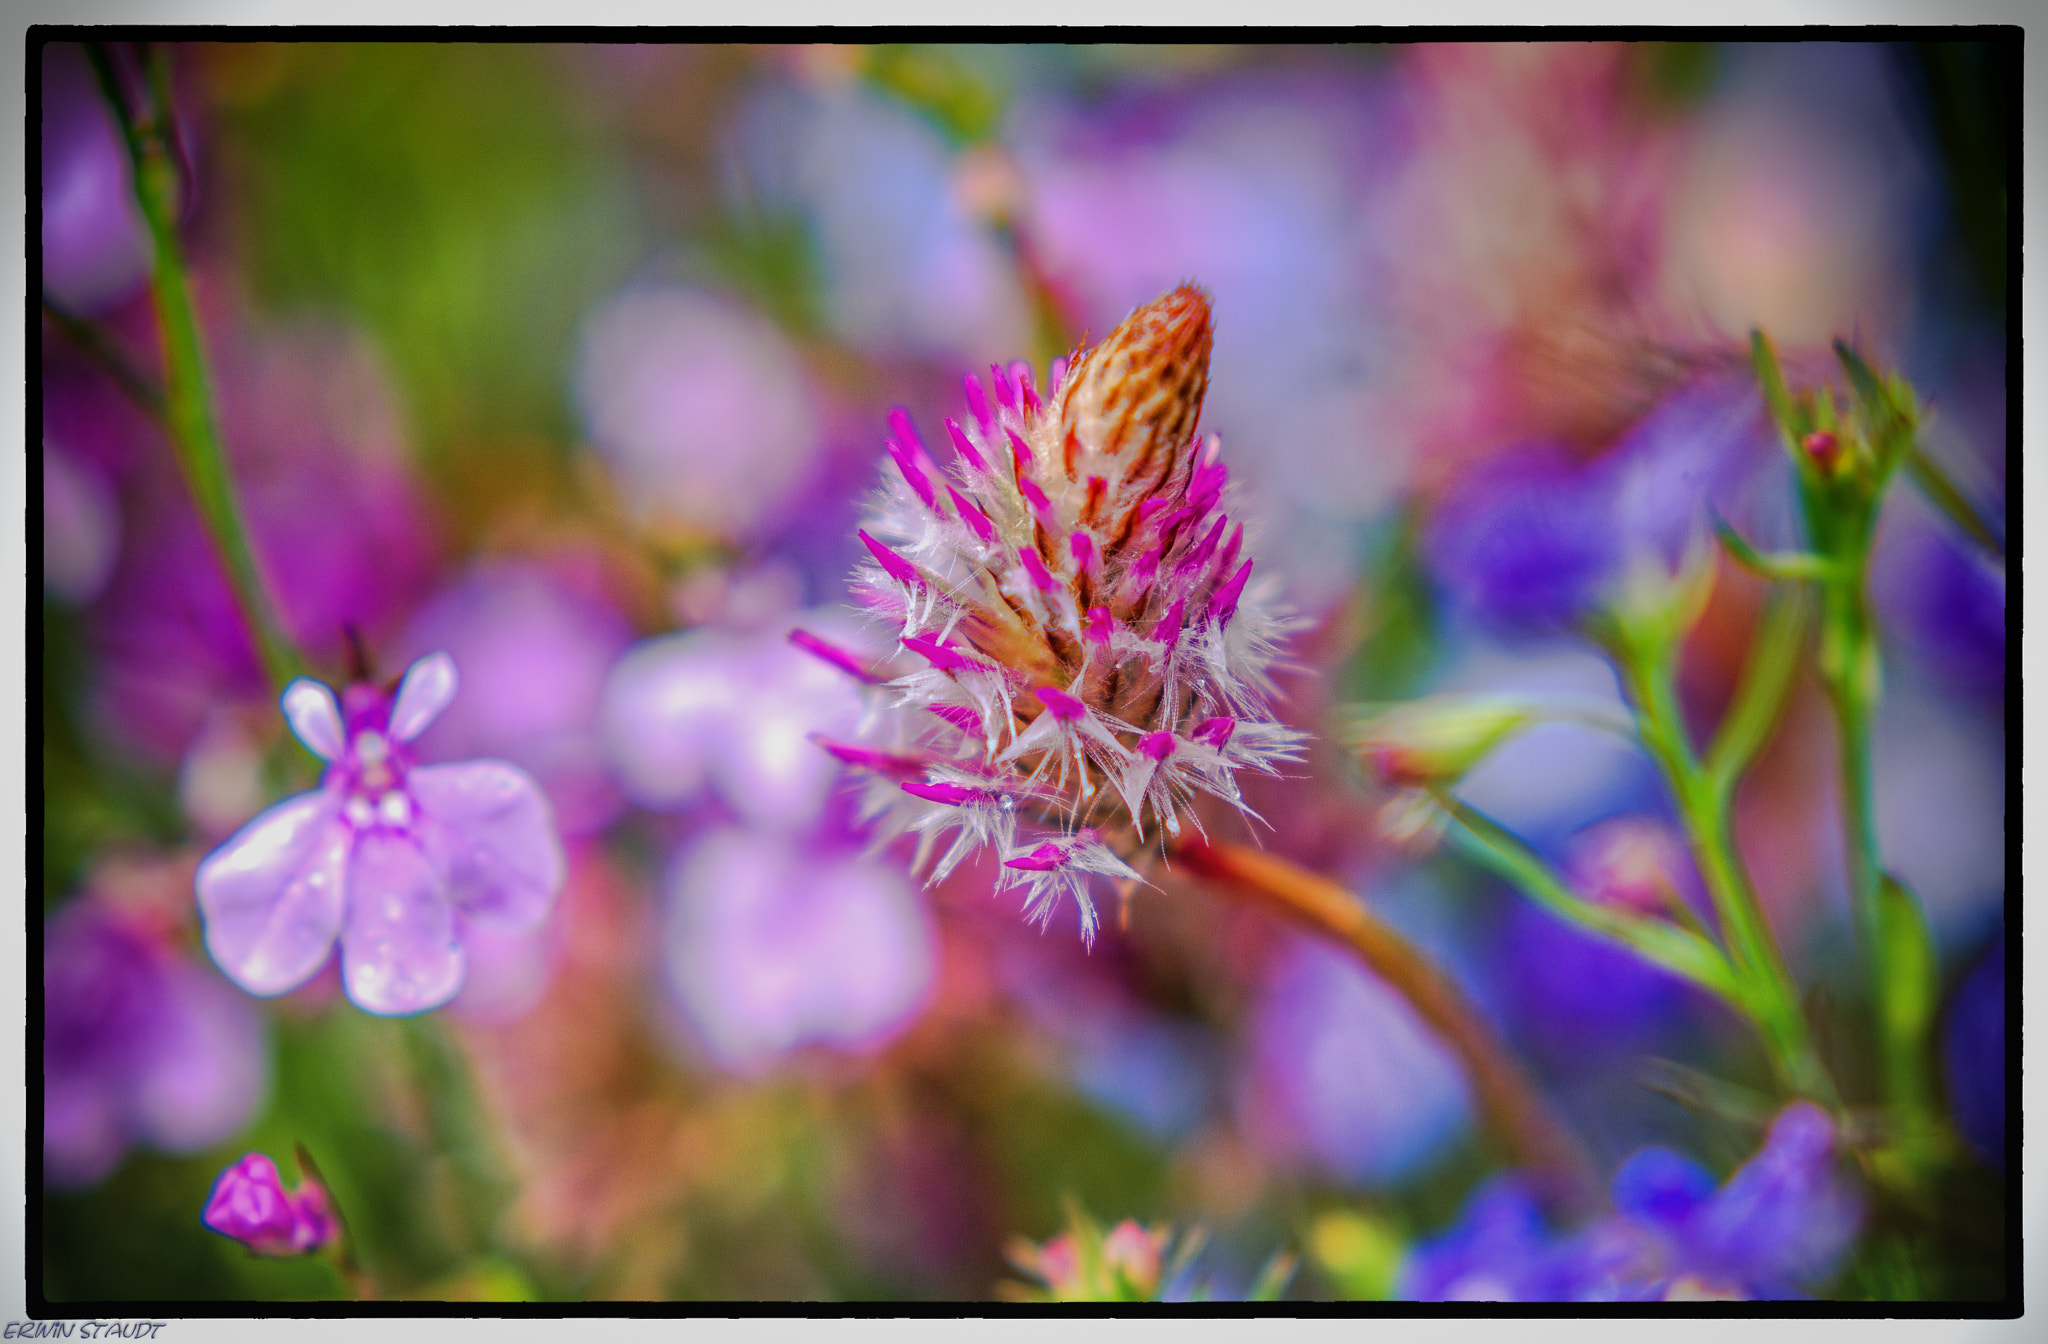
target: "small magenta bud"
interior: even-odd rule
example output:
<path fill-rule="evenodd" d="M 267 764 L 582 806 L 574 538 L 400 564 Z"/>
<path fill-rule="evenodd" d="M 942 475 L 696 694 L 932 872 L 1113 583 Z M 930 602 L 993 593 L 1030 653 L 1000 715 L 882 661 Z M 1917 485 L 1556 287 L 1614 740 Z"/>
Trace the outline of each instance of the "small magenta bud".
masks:
<path fill-rule="evenodd" d="M 1184 598 L 1176 597 L 1154 628 L 1153 639 L 1163 643 L 1166 649 L 1170 650 L 1176 645 L 1184 623 L 1185 615 Z"/>
<path fill-rule="evenodd" d="M 1017 484 L 1020 492 L 1032 508 L 1041 514 L 1050 512 L 1050 502 L 1040 487 L 1027 475 L 1020 473 L 1017 479 Z"/>
<path fill-rule="evenodd" d="M 962 520 L 966 522 L 977 538 L 985 544 L 993 543 L 997 536 L 993 523 L 966 497 L 956 488 L 948 485 L 948 491 Z"/>
<path fill-rule="evenodd" d="M 1067 857 L 1066 849 L 1057 842 L 1047 841 L 1039 845 L 1027 854 L 1005 861 L 1005 867 L 1028 871 L 1049 871 L 1064 865 Z"/>
<path fill-rule="evenodd" d="M 1212 604 L 1212 608 L 1217 625 L 1227 625 L 1234 614 L 1254 563 L 1248 558 L 1234 575 L 1219 588 Z"/>
<path fill-rule="evenodd" d="M 992 431 L 993 419 L 986 393 L 978 377 L 971 373 L 963 376 L 963 386 L 970 410 L 978 426 L 985 435 Z"/>
<path fill-rule="evenodd" d="M 811 740 L 836 758 L 847 764 L 879 773 L 908 776 L 921 775 L 931 762 L 922 758 L 884 751 L 836 741 L 813 733 Z"/>
<path fill-rule="evenodd" d="M 1075 532 L 1070 538 L 1070 547 L 1078 569 L 1083 572 L 1092 572 L 1095 567 L 1095 550 L 1092 538 L 1086 532 Z"/>
<path fill-rule="evenodd" d="M 1013 457 L 1020 480 L 1034 461 L 1034 456 L 1029 445 L 1014 428 L 1005 425 L 1005 434 L 1013 453 Z"/>
<path fill-rule="evenodd" d="M 925 707 L 933 714 L 970 736 L 979 737 L 984 736 L 984 725 L 978 713 L 968 707 L 946 704 L 934 704 Z"/>
<path fill-rule="evenodd" d="M 1109 610 L 1103 606 L 1095 606 L 1088 611 L 1084 626 L 1084 636 L 1091 641 L 1106 648 L 1110 643 L 1113 624 Z"/>
<path fill-rule="evenodd" d="M 936 498 L 932 484 L 918 463 L 913 453 L 894 438 L 890 438 L 885 445 L 889 454 L 895 461 L 904 478 L 927 508 L 935 508 Z"/>
<path fill-rule="evenodd" d="M 903 646 L 927 658 L 937 670 L 948 672 L 976 670 L 978 665 L 952 647 L 925 636 L 915 635 L 904 637 L 901 641 Z"/>
<path fill-rule="evenodd" d="M 1237 721 L 1234 717 L 1223 716 L 1208 719 L 1194 729 L 1191 740 L 1208 745 L 1220 751 L 1227 745 L 1234 732 Z"/>
<path fill-rule="evenodd" d="M 1065 356 L 1055 357 L 1050 366 L 1048 382 L 1048 397 L 1057 397 L 1064 380 L 1068 365 Z"/>
<path fill-rule="evenodd" d="M 1000 365 L 992 364 L 989 369 L 998 403 L 1005 409 L 1016 411 L 1019 407 L 1016 389 L 1007 373 Z"/>
<path fill-rule="evenodd" d="M 1026 413 L 1036 415 L 1040 409 L 1040 402 L 1035 386 L 1035 373 L 1029 361 L 1019 360 L 1011 363 L 1010 370 L 1021 397 L 1022 406 Z"/>
<path fill-rule="evenodd" d="M 907 585 L 922 586 L 922 580 L 914 566 L 874 539 L 863 528 L 857 531 L 858 537 L 881 566 L 890 576 Z"/>
<path fill-rule="evenodd" d="M 924 446 L 920 436 L 906 408 L 899 404 L 890 408 L 887 414 L 887 419 L 894 436 L 906 447 L 921 451 Z"/>
<path fill-rule="evenodd" d="M 1141 737 L 1138 744 L 1140 751 L 1155 762 L 1163 762 L 1175 750 L 1175 741 L 1173 733 L 1169 731 L 1157 731 Z"/>
<path fill-rule="evenodd" d="M 1065 691 L 1051 686 L 1038 687 L 1034 693 L 1055 719 L 1064 722 L 1075 722 L 1084 718 L 1088 712 L 1084 702 Z"/>
<path fill-rule="evenodd" d="M 1050 591 L 1054 586 L 1054 581 L 1034 548 L 1028 546 L 1019 548 L 1020 560 L 1034 586 L 1041 591 Z"/>
<path fill-rule="evenodd" d="M 339 1230 L 323 1188 L 309 1176 L 296 1193 L 285 1191 L 272 1159 L 261 1153 L 250 1153 L 224 1170 L 217 1179 L 202 1214 L 202 1223 L 213 1231 L 241 1242 L 257 1255 L 292 1256 L 306 1253 L 332 1241 Z"/>
<path fill-rule="evenodd" d="M 973 470 L 986 472 L 991 469 L 959 424 L 953 418 L 948 418 L 943 421 L 949 437 L 959 455 Z"/>
<path fill-rule="evenodd" d="M 871 674 L 864 663 L 853 653 L 801 629 L 793 629 L 789 636 L 790 643 L 858 679 L 869 684 L 878 684 L 882 679 Z"/>
<path fill-rule="evenodd" d="M 926 800 L 954 806 L 961 806 L 986 796 L 982 791 L 955 784 L 940 782 L 906 781 L 900 786 L 904 792 Z"/>
<path fill-rule="evenodd" d="M 1810 461 L 1823 473 L 1831 473 L 1841 461 L 1843 453 L 1839 437 L 1833 431 L 1817 430 L 1805 436 L 1802 445 Z"/>

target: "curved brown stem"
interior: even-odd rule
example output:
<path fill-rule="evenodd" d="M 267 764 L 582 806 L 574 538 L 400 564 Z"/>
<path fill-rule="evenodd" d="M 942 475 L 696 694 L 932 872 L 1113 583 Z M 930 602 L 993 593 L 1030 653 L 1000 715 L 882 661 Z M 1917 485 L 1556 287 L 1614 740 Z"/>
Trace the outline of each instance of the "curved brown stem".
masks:
<path fill-rule="evenodd" d="M 1346 947 L 1375 974 L 1401 994 L 1432 1031 L 1456 1053 L 1472 1083 L 1484 1122 L 1516 1163 L 1535 1173 L 1553 1202 L 1575 1211 L 1589 1211 L 1603 1202 L 1592 1162 L 1506 1049 L 1454 987 L 1417 950 L 1341 886 L 1276 856 L 1237 846 L 1192 839 L 1176 847 L 1175 854 L 1192 871 L 1228 895 L 1272 911 Z"/>

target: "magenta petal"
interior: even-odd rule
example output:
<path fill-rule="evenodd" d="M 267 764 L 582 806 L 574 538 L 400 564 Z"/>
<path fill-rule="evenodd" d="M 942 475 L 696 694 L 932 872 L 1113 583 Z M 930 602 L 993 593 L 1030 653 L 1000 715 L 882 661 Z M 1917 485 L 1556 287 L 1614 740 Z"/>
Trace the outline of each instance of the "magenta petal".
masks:
<path fill-rule="evenodd" d="M 455 937 L 454 914 L 442 882 L 414 839 L 399 833 L 372 830 L 358 838 L 349 871 L 349 902 L 342 942 L 344 988 L 350 999 L 365 1011 L 382 1015 L 405 1015 L 437 1007 L 453 996 L 463 979 L 464 955 Z"/>
<path fill-rule="evenodd" d="M 528 774 L 500 761 L 479 761 L 417 768 L 408 776 L 407 789 L 425 817 L 419 834 L 426 853 L 445 885 L 449 899 L 471 920 L 513 931 L 531 930 L 545 920 L 563 883 L 564 857 L 545 798 Z"/>
<path fill-rule="evenodd" d="M 291 798 L 262 813 L 214 852 L 199 868 L 194 882 L 205 923 L 205 942 L 216 963 L 242 988 L 257 995 L 276 995 L 296 987 L 321 966 L 341 926 L 347 861 L 353 832 L 338 817 L 338 799 L 321 790 Z"/>
<path fill-rule="evenodd" d="M 259 1254 L 284 1255 L 293 1253 L 296 1218 L 290 1197 L 285 1192 L 274 1163 L 262 1153 L 251 1153 L 222 1172 L 202 1212 L 202 1221 L 209 1229 L 242 1242 Z"/>

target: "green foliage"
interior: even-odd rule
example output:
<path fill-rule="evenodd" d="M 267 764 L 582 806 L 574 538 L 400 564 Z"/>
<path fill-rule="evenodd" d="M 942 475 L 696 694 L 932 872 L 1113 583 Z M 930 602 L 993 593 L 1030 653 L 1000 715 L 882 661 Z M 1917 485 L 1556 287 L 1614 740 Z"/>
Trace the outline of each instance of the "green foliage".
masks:
<path fill-rule="evenodd" d="M 1379 1301 L 1392 1299 L 1407 1246 L 1397 1229 L 1388 1220 L 1345 1208 L 1324 1214 L 1310 1227 L 1307 1242 L 1313 1261 L 1343 1297 L 1350 1300 Z"/>
<path fill-rule="evenodd" d="M 1001 121 L 1008 97 L 999 65 L 991 58 L 990 49 L 918 44 L 878 44 L 865 51 L 861 73 L 874 84 L 926 115 L 956 145 L 978 144 L 992 137 Z"/>
<path fill-rule="evenodd" d="M 566 394 L 578 321 L 590 302 L 621 278 L 634 253 L 636 216 L 621 174 L 589 129 L 573 117 L 550 52 L 519 45 L 381 44 L 297 49 L 279 90 L 226 116 L 221 135 L 236 171 L 234 201 L 259 296 L 278 306 L 339 307 L 368 324 L 392 362 L 426 449 L 443 453 L 451 440 L 499 436 L 569 440 L 574 433 Z"/>

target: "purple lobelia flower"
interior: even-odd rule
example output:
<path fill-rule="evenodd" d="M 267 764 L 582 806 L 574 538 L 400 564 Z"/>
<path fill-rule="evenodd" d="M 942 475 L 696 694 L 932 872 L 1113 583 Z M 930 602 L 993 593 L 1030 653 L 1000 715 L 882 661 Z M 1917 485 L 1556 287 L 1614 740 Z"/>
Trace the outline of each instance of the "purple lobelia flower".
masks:
<path fill-rule="evenodd" d="M 425 766 L 415 763 L 412 743 L 456 694 L 456 668 L 447 654 L 435 654 L 414 662 L 394 694 L 363 684 L 349 686 L 340 705 L 328 687 L 303 677 L 286 688 L 281 705 L 294 734 L 329 765 L 318 789 L 281 802 L 252 821 L 200 865 L 196 883 L 210 953 L 231 978 L 253 994 L 276 995 L 296 987 L 317 971 L 339 939 L 345 992 L 363 1010 L 388 1016 L 420 1012 L 444 1004 L 461 985 L 464 969 L 463 934 L 470 925 L 533 929 L 547 917 L 563 880 L 565 862 L 546 800 L 530 777 L 512 765 L 488 760 Z"/>
<path fill-rule="evenodd" d="M 226 1139 L 251 1118 L 267 1086 L 262 1024 L 246 1002 L 210 972 L 175 950 L 160 932 L 89 895 L 52 914 L 45 929 L 43 979 L 44 1169 L 52 1184 L 84 1186 L 109 1174 L 132 1142 L 176 1153 L 195 1151 Z"/>
<path fill-rule="evenodd" d="M 1498 1179 L 1474 1197 L 1458 1226 L 1413 1248 L 1402 1272 L 1401 1296 L 1417 1300 L 1573 1301 L 1723 1299 L 1749 1300 L 1794 1297 L 1832 1276 L 1860 1230 L 1865 1205 L 1859 1192 L 1841 1173 L 1835 1124 L 1820 1107 L 1797 1101 L 1778 1114 L 1757 1154 L 1718 1188 L 1707 1170 L 1670 1150 L 1653 1147 L 1638 1151 L 1617 1171 L 1612 1189 L 1615 1213 L 1571 1234 L 1554 1233 L 1544 1224 L 1531 1194 L 1514 1175 Z"/>
<path fill-rule="evenodd" d="M 827 743 L 827 749 L 869 776 L 868 806 L 888 830 L 957 835 L 932 872 L 935 881 L 984 843 L 997 848 L 1005 884 L 1024 886 L 1027 916 L 1045 921 L 1066 897 L 1077 904 L 1084 940 L 1096 930 L 1091 878 L 1138 879 L 1128 861 L 1148 840 L 1180 835 L 1183 809 L 1200 793 L 1244 807 L 1234 774 L 1294 757 L 1300 735 L 1270 718 L 1268 671 L 1282 627 L 1269 581 L 1251 585 L 1243 528 L 1223 513 L 1228 476 L 1217 438 L 1196 435 L 1212 344 L 1209 300 L 1189 284 L 1134 312 L 1102 343 L 1059 364 L 1043 401 L 1027 364 L 991 368 L 996 396 L 968 377 L 968 423 L 945 422 L 956 466 L 942 473 L 904 410 L 890 414 L 894 469 L 859 537 L 871 558 L 854 583 L 869 612 L 921 667 L 887 680 L 891 710 L 859 744 Z M 812 638 L 810 648 L 865 680 L 882 680 L 868 667 Z"/>
<path fill-rule="evenodd" d="M 308 1174 L 296 1191 L 285 1191 L 275 1165 L 267 1155 L 251 1152 L 224 1170 L 218 1177 L 202 1213 L 202 1221 L 209 1229 L 243 1243 L 255 1254 L 280 1257 L 305 1254 L 333 1242 L 340 1228 L 319 1180 Z"/>

